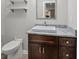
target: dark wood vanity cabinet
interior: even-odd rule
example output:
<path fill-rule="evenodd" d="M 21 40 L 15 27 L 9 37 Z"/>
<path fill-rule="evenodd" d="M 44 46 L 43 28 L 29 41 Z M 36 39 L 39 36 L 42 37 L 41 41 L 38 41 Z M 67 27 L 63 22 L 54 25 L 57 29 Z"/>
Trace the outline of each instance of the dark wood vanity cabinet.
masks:
<path fill-rule="evenodd" d="M 32 59 L 76 59 L 76 39 L 74 38 L 69 38 L 63 37 L 65 38 L 60 37 L 50 36 L 41 35 L 29 34 L 28 37 L 29 41 L 28 39 L 28 54 L 29 52 L 28 56 L 30 56 L 27 58 Z"/>

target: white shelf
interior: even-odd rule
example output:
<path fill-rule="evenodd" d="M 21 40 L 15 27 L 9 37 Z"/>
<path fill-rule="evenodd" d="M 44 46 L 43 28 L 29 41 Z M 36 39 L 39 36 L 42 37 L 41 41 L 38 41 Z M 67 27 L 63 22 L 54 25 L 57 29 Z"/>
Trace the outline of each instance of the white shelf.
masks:
<path fill-rule="evenodd" d="M 20 0 L 22 1 L 18 0 L 10 0 L 11 3 L 14 4 L 17 2 L 20 3 L 21 2 L 25 2 L 23 3 L 27 4 L 27 0 Z"/>
<path fill-rule="evenodd" d="M 25 7 L 13 7 L 9 9 L 13 12 L 17 10 L 25 10 L 23 11 L 27 12 L 27 8 Z"/>

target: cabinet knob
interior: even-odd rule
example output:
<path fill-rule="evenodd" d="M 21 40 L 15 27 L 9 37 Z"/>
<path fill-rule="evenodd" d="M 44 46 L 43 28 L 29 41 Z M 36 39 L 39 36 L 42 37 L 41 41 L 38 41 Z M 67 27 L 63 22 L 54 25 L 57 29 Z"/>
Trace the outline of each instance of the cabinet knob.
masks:
<path fill-rule="evenodd" d="M 66 57 L 70 56 L 68 55 L 70 54 L 66 54 Z"/>
<path fill-rule="evenodd" d="M 69 44 L 69 41 L 66 41 L 66 44 Z"/>

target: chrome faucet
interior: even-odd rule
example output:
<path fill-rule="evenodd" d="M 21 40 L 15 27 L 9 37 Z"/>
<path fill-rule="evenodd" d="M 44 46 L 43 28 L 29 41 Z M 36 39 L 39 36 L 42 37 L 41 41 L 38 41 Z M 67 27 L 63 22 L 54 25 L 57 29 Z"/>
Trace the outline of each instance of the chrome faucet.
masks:
<path fill-rule="evenodd" d="M 44 20 L 44 25 L 47 26 L 46 20 L 45 22 Z"/>

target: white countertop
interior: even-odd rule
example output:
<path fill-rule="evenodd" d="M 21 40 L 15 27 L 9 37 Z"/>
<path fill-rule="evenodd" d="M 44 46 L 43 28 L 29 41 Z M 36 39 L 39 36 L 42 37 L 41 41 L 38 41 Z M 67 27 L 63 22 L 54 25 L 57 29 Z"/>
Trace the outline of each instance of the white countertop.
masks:
<path fill-rule="evenodd" d="M 53 33 L 47 32 L 42 32 L 34 31 L 31 29 L 26 32 L 29 34 L 33 34 L 46 35 L 57 36 L 70 37 L 76 37 L 75 34 L 75 30 L 69 27 L 63 27 L 65 28 L 59 27 L 57 27 L 56 30 L 57 31 Z"/>

